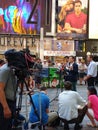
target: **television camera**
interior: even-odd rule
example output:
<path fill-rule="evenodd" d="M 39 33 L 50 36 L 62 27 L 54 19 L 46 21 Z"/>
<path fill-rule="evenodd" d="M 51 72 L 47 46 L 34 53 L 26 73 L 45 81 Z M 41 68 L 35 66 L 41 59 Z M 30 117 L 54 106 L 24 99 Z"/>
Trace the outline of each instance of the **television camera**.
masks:
<path fill-rule="evenodd" d="M 15 49 L 12 49 L 8 50 L 4 53 L 5 57 L 6 58 L 8 62 L 8 66 L 12 69 L 14 70 L 15 74 L 19 80 L 20 79 L 22 78 L 23 79 L 27 77 L 27 76 L 32 74 L 32 70 L 34 63 L 34 61 L 30 54 L 30 51 L 27 49 L 22 50 L 18 51 L 15 50 Z"/>

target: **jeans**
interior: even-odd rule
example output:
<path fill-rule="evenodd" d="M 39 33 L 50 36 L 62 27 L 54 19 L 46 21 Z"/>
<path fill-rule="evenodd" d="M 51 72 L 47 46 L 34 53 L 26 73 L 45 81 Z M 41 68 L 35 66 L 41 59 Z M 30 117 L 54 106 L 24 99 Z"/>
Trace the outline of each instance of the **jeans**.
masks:
<path fill-rule="evenodd" d="M 12 126 L 12 119 L 13 115 L 12 117 L 7 119 L 5 118 L 4 117 L 3 108 L 1 104 L 0 105 L 0 130 L 11 130 Z M 15 111 L 15 106 L 16 102 L 8 100 L 7 101 L 8 105 L 12 113 L 12 116 Z"/>
<path fill-rule="evenodd" d="M 76 91 L 76 86 L 77 82 L 71 82 L 72 84 L 72 90 L 75 91 Z"/>
<path fill-rule="evenodd" d="M 95 77 L 92 77 L 88 79 L 87 82 L 88 86 L 95 86 L 95 82 L 94 84 L 95 80 Z"/>

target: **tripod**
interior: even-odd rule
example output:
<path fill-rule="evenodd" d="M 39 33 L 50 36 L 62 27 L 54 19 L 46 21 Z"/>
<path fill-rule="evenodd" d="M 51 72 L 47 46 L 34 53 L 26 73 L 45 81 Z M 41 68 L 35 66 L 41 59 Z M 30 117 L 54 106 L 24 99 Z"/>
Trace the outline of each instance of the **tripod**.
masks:
<path fill-rule="evenodd" d="M 19 77 L 17 81 L 17 86 L 20 87 L 20 91 L 19 96 L 18 106 L 16 110 L 19 115 L 19 111 L 21 110 L 22 104 L 22 97 L 24 85 L 26 88 L 27 93 L 25 93 L 29 96 L 30 100 L 31 103 L 34 109 L 34 111 L 36 115 L 37 116 L 39 121 L 34 123 L 35 124 L 37 125 L 38 123 L 40 127 L 39 126 L 40 130 L 43 130 L 43 126 L 41 122 L 41 115 L 39 114 L 38 113 L 33 101 L 31 95 L 31 91 L 29 91 L 28 82 L 27 84 L 26 78 L 22 78 L 22 76 L 19 76 Z M 26 121 L 24 125 L 24 130 L 27 130 L 28 128 L 28 123 L 30 122 Z M 40 103 L 40 105 L 41 105 L 41 104 Z"/>

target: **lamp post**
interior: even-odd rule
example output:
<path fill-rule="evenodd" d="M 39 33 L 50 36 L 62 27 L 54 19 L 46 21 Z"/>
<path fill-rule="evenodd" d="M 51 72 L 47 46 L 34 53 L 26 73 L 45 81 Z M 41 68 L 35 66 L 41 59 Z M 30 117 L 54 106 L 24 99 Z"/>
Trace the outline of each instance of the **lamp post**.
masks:
<path fill-rule="evenodd" d="M 40 30 L 40 58 L 43 62 L 44 58 L 44 29 L 42 27 Z"/>

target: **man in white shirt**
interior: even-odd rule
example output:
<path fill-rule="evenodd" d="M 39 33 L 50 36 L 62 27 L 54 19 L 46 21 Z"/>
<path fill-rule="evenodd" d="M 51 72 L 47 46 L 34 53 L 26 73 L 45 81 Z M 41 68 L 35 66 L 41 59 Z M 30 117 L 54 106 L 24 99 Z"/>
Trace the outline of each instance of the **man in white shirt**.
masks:
<path fill-rule="evenodd" d="M 87 58 L 87 60 L 89 64 L 87 70 L 87 75 L 88 76 L 84 77 L 84 81 L 87 81 L 88 86 L 94 86 L 94 82 L 95 78 L 97 75 L 97 65 L 93 60 L 93 56 L 92 55 L 88 55 Z"/>
<path fill-rule="evenodd" d="M 75 123 L 75 125 L 74 130 L 80 130 L 82 127 L 79 125 L 82 121 L 84 117 L 87 110 L 86 101 L 77 93 L 79 92 L 72 91 L 72 83 L 70 81 L 66 81 L 64 87 L 65 87 L 65 91 L 64 91 L 60 94 L 59 95 L 59 103 L 58 101 L 59 105 L 59 111 L 58 111 L 60 119 L 64 122 L 64 130 L 69 130 L 69 125 L 67 124 Z M 79 105 L 82 106 L 80 110 L 78 107 Z"/>

